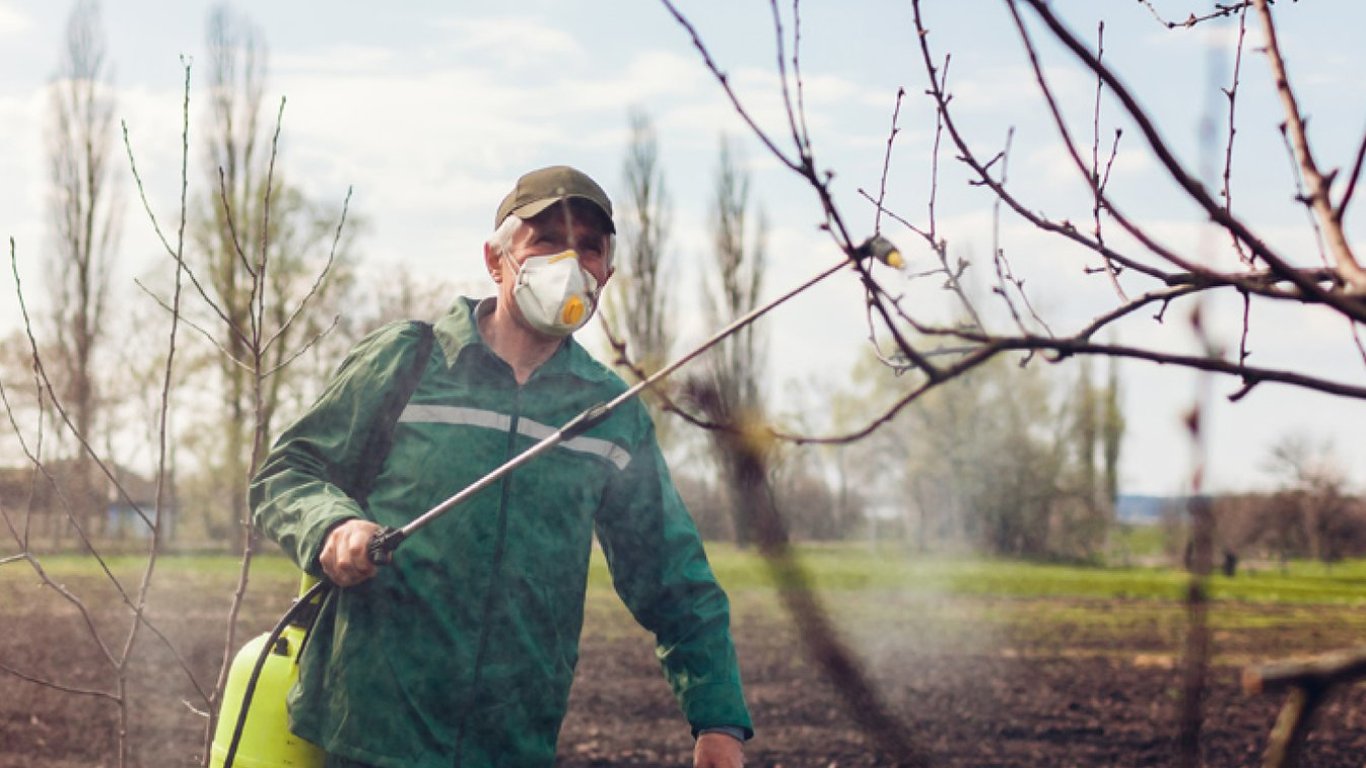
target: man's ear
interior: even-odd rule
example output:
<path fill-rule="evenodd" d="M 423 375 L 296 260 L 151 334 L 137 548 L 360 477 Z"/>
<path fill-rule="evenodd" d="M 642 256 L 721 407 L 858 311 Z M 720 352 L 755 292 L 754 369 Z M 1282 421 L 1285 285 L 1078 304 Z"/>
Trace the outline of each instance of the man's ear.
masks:
<path fill-rule="evenodd" d="M 486 241 L 483 247 L 486 268 L 490 276 L 496 284 L 501 284 L 502 261 L 496 248 Z"/>

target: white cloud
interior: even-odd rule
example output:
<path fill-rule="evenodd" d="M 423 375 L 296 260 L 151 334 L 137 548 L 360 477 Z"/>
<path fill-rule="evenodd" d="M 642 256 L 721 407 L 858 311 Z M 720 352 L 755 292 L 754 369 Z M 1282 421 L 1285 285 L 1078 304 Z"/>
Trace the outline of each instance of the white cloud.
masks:
<path fill-rule="evenodd" d="M 18 8 L 14 3 L 0 0 L 0 39 L 17 36 L 27 31 L 34 25 L 30 16 Z"/>
<path fill-rule="evenodd" d="M 272 64 L 276 73 L 304 72 L 317 74 L 326 73 L 339 74 L 383 71 L 392 67 L 400 60 L 394 49 L 372 46 L 345 45 L 333 47 L 310 53 L 286 53 L 273 57 Z"/>
<path fill-rule="evenodd" d="M 7 258 L 10 238 L 14 239 L 14 247 L 26 279 L 36 278 L 36 271 L 23 268 L 24 262 L 35 263 L 45 246 L 42 214 L 45 189 L 45 164 L 41 125 L 46 100 L 44 89 L 36 88 L 17 98 L 0 98 L 0 145 L 6 148 L 0 155 L 0 177 L 6 180 L 0 187 L 0 209 L 10 213 L 3 222 L 6 229 L 0 233 L 4 240 Z M 13 301 L 4 301 L 6 311 L 0 315 L 0 323 L 5 323 L 18 314 Z M 26 215 L 11 215 L 19 211 Z M 31 282 L 28 291 L 34 292 Z"/>
<path fill-rule="evenodd" d="M 548 67 L 549 74 L 556 71 L 553 67 L 564 66 L 566 62 L 579 62 L 586 58 L 587 52 L 573 37 L 555 25 L 530 17 L 511 16 L 502 18 L 472 19 L 463 17 L 443 19 L 436 26 L 452 33 L 451 43 L 457 50 L 489 59 L 498 66 L 504 68 Z"/>
<path fill-rule="evenodd" d="M 1012 64 L 982 67 L 965 76 L 961 75 L 950 78 L 948 90 L 953 99 L 952 108 L 963 112 L 988 113 L 998 116 L 1003 112 L 1031 114 L 1044 118 L 1040 112 L 1046 108 L 1033 70 L 1025 66 Z M 1062 104 L 1080 103 L 1090 110 L 1094 97 L 1095 77 L 1079 65 L 1069 64 L 1044 66 L 1045 79 L 1054 97 Z"/>

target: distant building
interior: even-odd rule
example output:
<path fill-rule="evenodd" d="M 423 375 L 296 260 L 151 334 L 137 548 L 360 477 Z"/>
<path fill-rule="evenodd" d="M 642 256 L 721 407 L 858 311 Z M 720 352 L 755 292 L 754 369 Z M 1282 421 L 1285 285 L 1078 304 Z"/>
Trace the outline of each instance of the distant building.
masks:
<path fill-rule="evenodd" d="M 122 466 L 107 465 L 115 480 L 99 473 L 95 482 L 97 509 L 77 509 L 76 463 L 70 459 L 44 463 L 40 470 L 32 466 L 0 468 L 0 508 L 16 526 L 26 527 L 32 541 L 54 543 L 75 538 L 76 532 L 69 519 L 73 516 L 89 537 L 102 540 L 150 538 L 153 524 L 160 520 L 162 540 L 173 538 L 176 520 L 174 494 L 169 487 L 164 491 L 162 508 L 157 510 L 157 482 Z"/>

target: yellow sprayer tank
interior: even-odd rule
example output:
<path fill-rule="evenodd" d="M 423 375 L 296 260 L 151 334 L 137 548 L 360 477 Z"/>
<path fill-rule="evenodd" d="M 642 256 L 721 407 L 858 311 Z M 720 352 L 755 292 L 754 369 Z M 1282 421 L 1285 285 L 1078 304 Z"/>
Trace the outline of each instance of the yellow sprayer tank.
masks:
<path fill-rule="evenodd" d="M 288 727 L 286 696 L 298 677 L 298 656 L 308 630 L 305 626 L 287 625 L 274 644 L 262 669 L 248 706 L 248 714 L 232 762 L 232 768 L 323 768 L 324 752 L 317 746 L 292 734 Z M 211 768 L 223 768 L 243 703 L 243 697 L 253 670 L 269 638 L 270 632 L 252 639 L 236 655 L 230 668 L 211 750 Z M 302 592 L 313 583 L 311 577 L 305 576 Z"/>

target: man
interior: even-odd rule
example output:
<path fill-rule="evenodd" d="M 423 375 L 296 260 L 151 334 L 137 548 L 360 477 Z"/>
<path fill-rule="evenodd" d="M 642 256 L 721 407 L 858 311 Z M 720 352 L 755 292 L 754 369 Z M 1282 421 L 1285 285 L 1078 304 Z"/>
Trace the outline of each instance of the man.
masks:
<path fill-rule="evenodd" d="M 728 604 L 707 563 L 699 537 L 668 476 L 646 410 L 634 400 L 594 427 L 510 474 L 409 538 L 387 566 L 375 568 L 365 547 L 381 525 L 399 527 L 527 448 L 588 407 L 624 392 L 624 382 L 590 357 L 570 335 L 586 322 L 613 270 L 611 201 L 597 184 L 576 169 L 557 166 L 526 173 L 497 208 L 494 234 L 484 246 L 484 264 L 498 288 L 496 298 L 463 300 L 435 325 L 435 342 L 415 389 L 393 425 L 383 424 L 387 392 L 414 363 L 421 332 L 406 322 L 380 329 L 354 348 L 314 407 L 282 434 L 251 486 L 256 523 L 305 569 L 334 583 L 301 657 L 299 682 L 289 697 L 292 730 L 328 751 L 328 765 L 403 768 L 551 765 L 576 661 L 591 541 L 595 529 L 611 569 L 616 590 L 639 622 L 655 634 L 662 668 L 696 736 L 694 764 L 711 768 L 741 766 L 743 740 L 753 735 L 729 630 Z M 391 446 L 362 504 L 345 491 L 364 464 L 368 437 L 390 425 Z"/>

